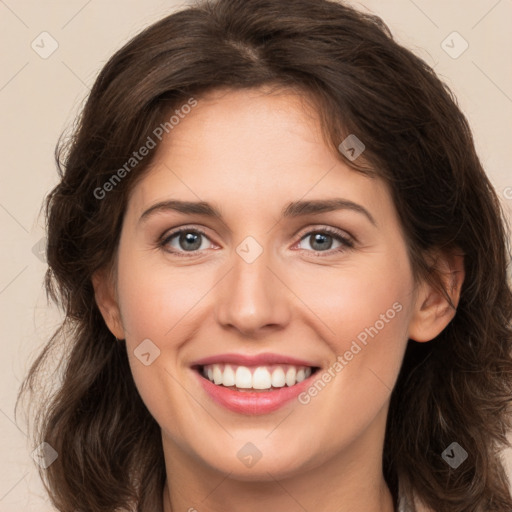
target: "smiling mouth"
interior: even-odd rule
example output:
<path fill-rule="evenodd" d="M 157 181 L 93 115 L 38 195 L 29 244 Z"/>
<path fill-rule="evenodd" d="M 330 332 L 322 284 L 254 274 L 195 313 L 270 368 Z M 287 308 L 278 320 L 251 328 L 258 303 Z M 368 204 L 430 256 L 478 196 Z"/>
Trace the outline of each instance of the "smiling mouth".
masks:
<path fill-rule="evenodd" d="M 318 367 L 301 366 L 286 364 L 277 364 L 258 366 L 246 366 L 231 364 L 209 364 L 193 367 L 201 376 L 217 386 L 243 392 L 262 392 L 276 390 L 285 387 L 292 387 L 306 379 L 318 371 Z"/>

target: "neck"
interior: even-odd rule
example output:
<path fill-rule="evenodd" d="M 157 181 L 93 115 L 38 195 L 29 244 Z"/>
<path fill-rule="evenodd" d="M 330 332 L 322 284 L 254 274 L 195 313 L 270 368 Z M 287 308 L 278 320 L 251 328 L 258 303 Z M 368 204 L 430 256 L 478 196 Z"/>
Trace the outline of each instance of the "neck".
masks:
<path fill-rule="evenodd" d="M 262 483 L 257 484 L 244 482 L 234 482 L 224 477 L 209 486 L 208 490 L 203 489 L 204 493 L 193 498 L 189 497 L 178 489 L 171 491 L 166 483 L 164 490 L 164 507 L 163 512 L 185 511 L 190 512 L 222 512 L 226 510 L 235 510 L 239 512 L 261 512 L 262 503 L 269 510 L 280 510 L 286 512 L 303 512 L 307 510 L 313 510 L 325 512 L 396 512 L 392 496 L 383 479 L 376 488 L 370 489 L 364 485 L 358 488 L 358 492 L 344 493 L 344 486 L 340 484 L 337 489 L 331 489 L 322 496 L 317 496 L 317 504 L 309 497 L 304 496 L 304 492 L 299 492 L 285 480 Z M 328 486 L 324 485 L 324 492 Z"/>

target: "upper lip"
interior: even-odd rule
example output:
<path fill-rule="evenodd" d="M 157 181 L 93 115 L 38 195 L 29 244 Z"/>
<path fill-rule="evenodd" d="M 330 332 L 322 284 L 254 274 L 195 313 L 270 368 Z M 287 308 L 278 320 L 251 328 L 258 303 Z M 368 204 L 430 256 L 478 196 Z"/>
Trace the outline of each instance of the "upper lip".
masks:
<path fill-rule="evenodd" d="M 265 353 L 254 355 L 249 355 L 233 353 L 227 353 L 225 354 L 220 354 L 207 357 L 194 361 L 191 366 L 203 366 L 213 364 L 218 364 L 223 363 L 241 366 L 261 366 L 275 364 L 285 364 L 297 366 L 315 367 L 318 366 L 309 361 L 303 360 L 297 358 L 279 354 L 271 353 Z"/>

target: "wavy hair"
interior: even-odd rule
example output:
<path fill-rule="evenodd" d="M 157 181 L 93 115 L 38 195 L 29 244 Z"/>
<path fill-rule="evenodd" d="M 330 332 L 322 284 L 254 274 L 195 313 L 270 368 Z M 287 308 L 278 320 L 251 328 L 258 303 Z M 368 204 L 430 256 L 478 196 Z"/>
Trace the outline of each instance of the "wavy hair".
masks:
<path fill-rule="evenodd" d="M 455 317 L 437 338 L 426 344 L 409 340 L 400 373 L 391 397 L 383 454 L 384 476 L 394 497 L 403 496 L 412 511 L 416 511 L 415 498 L 438 512 L 511 512 L 512 498 L 501 454 L 512 426 L 512 296 L 506 273 L 510 256 L 505 219 L 497 196 L 476 153 L 470 129 L 451 92 L 424 61 L 396 42 L 382 19 L 330 0 L 204 0 L 170 15 L 145 29 L 112 56 L 99 74 L 70 137 L 60 139 L 55 152 L 60 181 L 46 198 L 47 254 L 48 268 L 45 281 L 48 296 L 63 309 L 64 321 L 34 362 L 17 398 L 29 394 L 34 412 L 34 445 L 47 441 L 58 453 L 58 459 L 40 474 L 54 505 L 60 512 L 132 510 L 151 512 L 161 510 L 165 471 L 160 429 L 140 398 L 130 371 L 125 344 L 115 342 L 96 305 L 91 277 L 97 269 L 112 268 L 129 193 L 153 160 L 154 151 L 116 182 L 112 178 L 164 120 L 188 99 L 217 88 L 238 89 L 266 86 L 297 91 L 313 102 L 322 121 L 325 141 L 334 151 L 348 134 L 354 133 L 365 143 L 364 166 L 337 155 L 356 171 L 378 176 L 388 183 L 400 219 L 415 276 L 442 288 L 443 276 L 426 256 L 434 249 L 461 251 L 465 256 L 465 277 Z M 467 461 L 453 470 L 440 455 L 454 440 L 468 452 Z M 108 196 L 99 193 L 109 181 Z"/>

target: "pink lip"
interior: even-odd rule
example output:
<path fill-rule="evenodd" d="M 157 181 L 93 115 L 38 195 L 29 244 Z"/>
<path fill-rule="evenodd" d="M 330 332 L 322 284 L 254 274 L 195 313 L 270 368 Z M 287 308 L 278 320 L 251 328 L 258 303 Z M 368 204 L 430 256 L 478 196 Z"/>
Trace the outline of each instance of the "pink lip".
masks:
<path fill-rule="evenodd" d="M 217 364 L 224 363 L 245 366 L 261 366 L 275 364 L 285 364 L 310 367 L 319 366 L 307 361 L 283 355 L 271 353 L 264 353 L 253 356 L 233 353 L 228 353 L 208 357 L 198 360 L 192 363 L 191 366 L 203 366 L 211 364 Z"/>
<path fill-rule="evenodd" d="M 207 394 L 217 403 L 234 412 L 249 415 L 260 415 L 272 412 L 280 408 L 295 398 L 309 386 L 312 378 L 316 373 L 301 382 L 290 387 L 286 386 L 270 391 L 253 392 L 247 391 L 237 391 L 220 385 L 216 385 L 196 371 L 194 371 Z"/>

